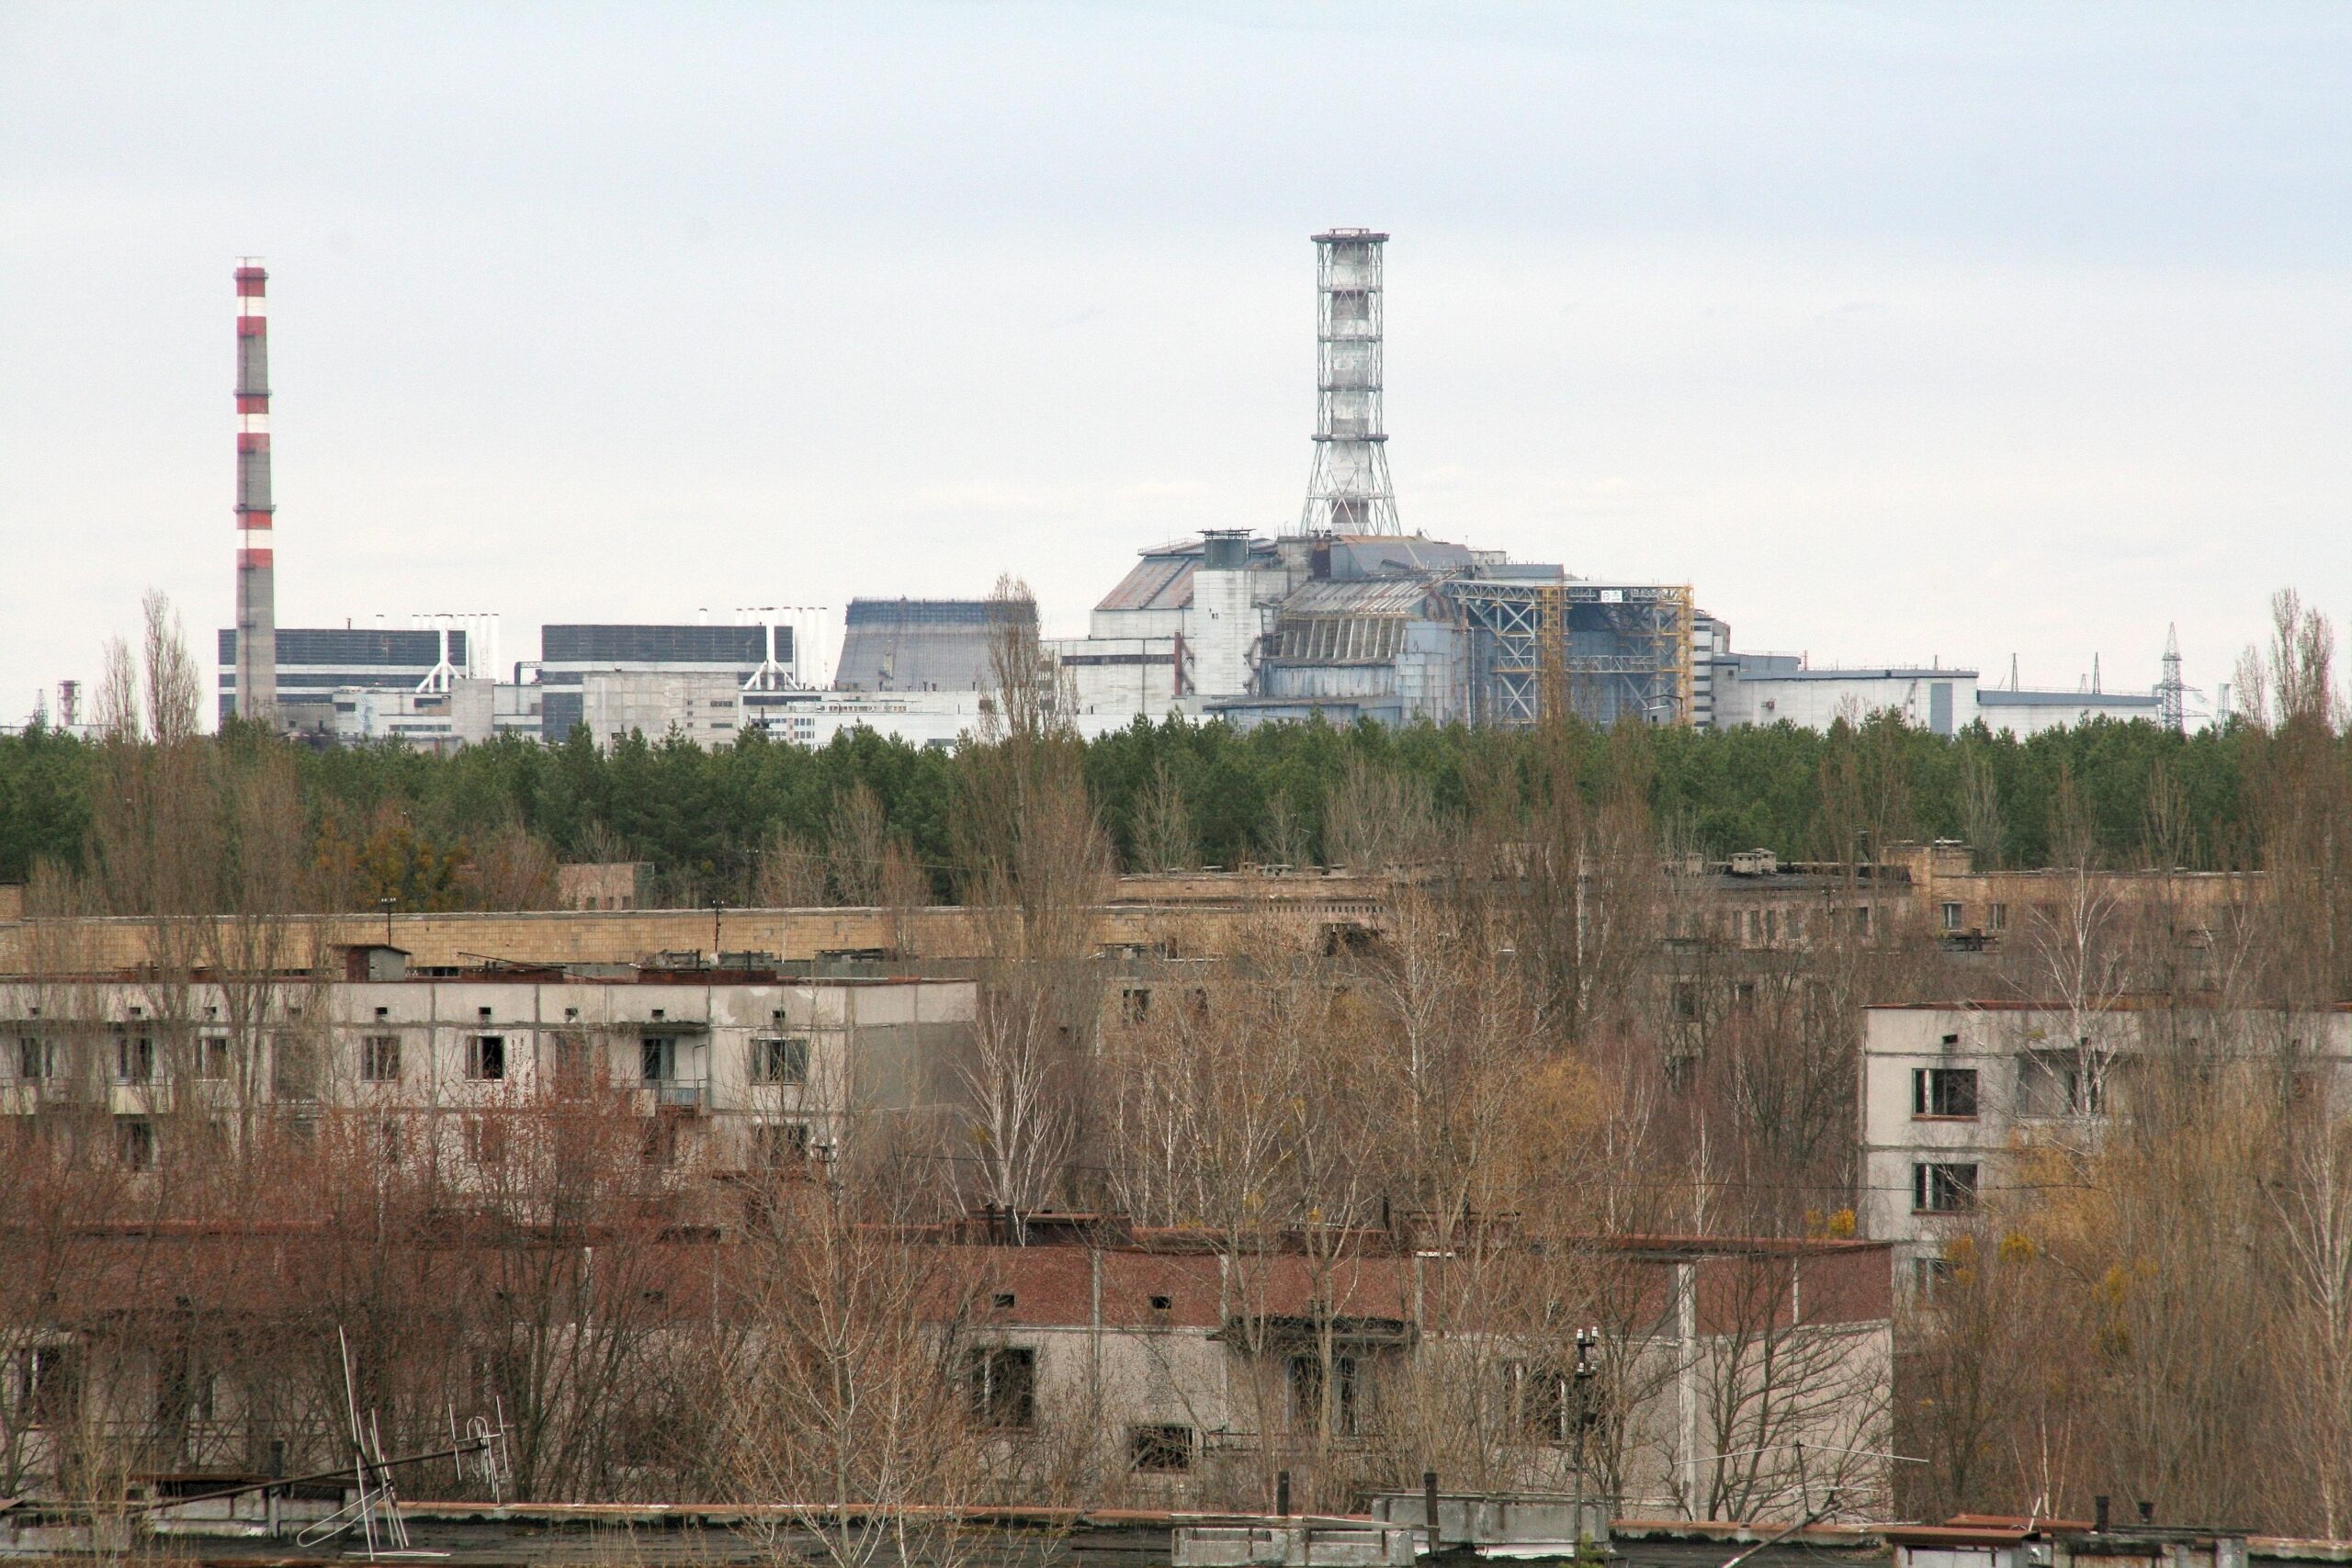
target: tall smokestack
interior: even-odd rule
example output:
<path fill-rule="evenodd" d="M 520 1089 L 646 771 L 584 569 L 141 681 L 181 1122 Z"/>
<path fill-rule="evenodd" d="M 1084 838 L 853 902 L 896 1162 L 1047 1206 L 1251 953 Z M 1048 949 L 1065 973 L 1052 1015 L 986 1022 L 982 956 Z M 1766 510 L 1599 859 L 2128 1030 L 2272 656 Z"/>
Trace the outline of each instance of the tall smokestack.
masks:
<path fill-rule="evenodd" d="M 276 636 L 274 590 L 274 504 L 272 500 L 266 307 L 266 272 L 255 258 L 244 258 L 234 273 L 237 304 L 237 523 L 239 534 L 236 561 L 236 713 L 240 717 L 270 721 L 276 715 Z"/>

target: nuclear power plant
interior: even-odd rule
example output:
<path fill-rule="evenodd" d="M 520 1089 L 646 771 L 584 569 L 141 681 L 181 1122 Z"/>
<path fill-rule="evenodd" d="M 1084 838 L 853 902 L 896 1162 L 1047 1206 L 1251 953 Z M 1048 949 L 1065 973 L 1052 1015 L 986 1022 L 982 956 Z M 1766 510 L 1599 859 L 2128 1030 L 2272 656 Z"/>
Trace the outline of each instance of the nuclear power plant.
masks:
<path fill-rule="evenodd" d="M 1525 727 L 1569 714 L 1590 722 L 1715 728 L 1787 722 L 1810 728 L 1886 711 L 1947 735 L 1978 723 L 2019 735 L 2100 717 L 2187 722 L 2176 645 L 2168 642 L 2162 681 L 2144 693 L 2103 693 L 2095 678 L 2075 690 L 1984 684 L 1965 661 L 1816 669 L 1801 655 L 1733 650 L 1728 625 L 1700 608 L 1690 583 L 1581 576 L 1572 562 L 1514 561 L 1499 550 L 1409 530 L 1392 475 L 1385 420 L 1386 232 L 1338 227 L 1314 235 L 1315 416 L 1304 501 L 1295 521 L 1262 530 L 1239 518 L 1211 519 L 1191 537 L 1148 546 L 1091 612 L 1086 635 L 1040 644 L 1065 678 L 1078 728 L 1089 735 L 1175 716 L 1237 726 L 1307 722 Z M 442 749 L 510 735 L 562 745 L 582 731 L 598 746 L 676 734 L 701 745 L 725 745 L 750 732 L 810 746 L 860 727 L 927 746 L 949 746 L 982 727 L 1001 642 L 1037 637 L 1036 606 L 993 600 L 859 596 L 847 604 L 841 655 L 829 672 L 812 664 L 828 616 L 811 606 L 738 608 L 732 623 L 552 624 L 540 627 L 538 658 L 501 664 L 498 617 L 487 613 L 414 615 L 408 625 L 277 626 L 276 514 L 271 479 L 266 271 L 252 257 L 236 265 L 236 625 L 220 632 L 220 716 L 268 724 L 323 745 L 383 740 Z"/>

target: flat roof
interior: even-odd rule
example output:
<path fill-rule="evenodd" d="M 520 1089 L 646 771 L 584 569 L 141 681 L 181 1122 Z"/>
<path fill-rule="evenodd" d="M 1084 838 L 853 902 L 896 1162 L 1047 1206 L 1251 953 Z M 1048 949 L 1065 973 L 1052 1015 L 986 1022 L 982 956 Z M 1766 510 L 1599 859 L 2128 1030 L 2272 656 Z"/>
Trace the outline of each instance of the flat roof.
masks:
<path fill-rule="evenodd" d="M 2156 709 L 2161 700 L 2154 694 L 2045 690 L 1991 689 L 1980 688 L 1976 696 L 1980 706 L 2041 706 L 2045 707 L 2101 706 Z"/>
<path fill-rule="evenodd" d="M 1751 673 L 1744 669 L 1736 670 L 1734 677 L 1743 684 L 1765 682 L 1814 682 L 1867 680 L 1977 680 L 1979 672 L 1973 669 L 1948 667 L 1864 667 L 1857 668 L 1811 668 L 1792 670 L 1765 669 Z M 1984 694 L 1979 687 L 1980 702 Z"/>

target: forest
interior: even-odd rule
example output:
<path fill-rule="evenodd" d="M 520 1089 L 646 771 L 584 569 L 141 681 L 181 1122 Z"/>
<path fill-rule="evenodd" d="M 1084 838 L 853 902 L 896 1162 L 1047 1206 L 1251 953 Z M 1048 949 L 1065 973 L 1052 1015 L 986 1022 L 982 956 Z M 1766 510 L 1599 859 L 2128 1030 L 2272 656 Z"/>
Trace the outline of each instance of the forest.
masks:
<path fill-rule="evenodd" d="M 824 853 L 842 826 L 841 803 L 867 792 L 944 898 L 956 891 L 957 758 L 859 730 L 815 751 L 750 733 L 731 748 L 709 751 L 677 739 L 635 736 L 607 753 L 581 732 L 556 747 L 510 738 L 441 756 L 391 745 L 322 750 L 287 748 L 231 724 L 222 735 L 191 738 L 207 768 L 234 774 L 281 750 L 320 858 L 352 863 L 338 897 L 356 908 L 390 896 L 413 909 L 478 906 L 501 893 L 528 901 L 530 889 L 461 875 L 520 838 L 558 861 L 648 861 L 664 903 L 758 902 L 763 862 L 780 848 Z M 1980 731 L 1939 738 L 1881 716 L 1821 735 L 1794 728 L 1640 731 L 1633 743 L 1566 725 L 1578 786 L 1592 803 L 1626 767 L 1639 776 L 1645 807 L 1673 848 L 1713 857 L 1763 847 L 1788 860 L 1836 860 L 1852 850 L 1828 841 L 1825 795 L 1838 777 L 1866 773 L 1894 793 L 1893 835 L 1968 840 L 1985 865 L 2038 866 L 2052 863 L 2045 807 L 2065 779 L 2079 797 L 2102 864 L 2130 864 L 2141 850 L 2151 784 L 2161 775 L 2181 796 L 2197 830 L 2181 846 L 2194 867 L 2245 864 L 2245 728 L 2177 734 L 2144 722 L 2101 722 L 2022 739 Z M 1443 825 L 1465 819 L 1476 773 L 1532 769 L 1531 738 L 1474 728 L 1268 726 L 1250 732 L 1174 720 L 1144 722 L 1083 745 L 1083 773 L 1124 869 L 1339 863 L 1348 849 L 1328 815 L 1335 789 L 1353 767 L 1401 779 Z M 39 864 L 82 866 L 107 745 L 35 727 L 0 738 L 0 881 L 27 881 Z M 1168 805 L 1182 804 L 1181 832 L 1166 833 Z"/>

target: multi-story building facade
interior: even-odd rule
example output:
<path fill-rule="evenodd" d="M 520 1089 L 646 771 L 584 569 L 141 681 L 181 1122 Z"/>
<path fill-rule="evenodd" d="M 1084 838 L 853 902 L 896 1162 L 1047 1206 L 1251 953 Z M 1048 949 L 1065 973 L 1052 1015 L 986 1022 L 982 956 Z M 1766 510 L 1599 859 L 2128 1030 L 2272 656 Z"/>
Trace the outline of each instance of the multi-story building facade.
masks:
<path fill-rule="evenodd" d="M 480 969 L 447 976 L 411 975 L 398 948 L 350 948 L 347 978 L 158 981 L 140 976 L 0 981 L 0 1114 L 45 1121 L 98 1139 L 130 1170 L 156 1168 L 178 1140 L 213 1139 L 261 1110 L 294 1121 L 340 1109 L 395 1119 L 435 1149 L 466 1150 L 476 1119 L 552 1094 L 610 1093 L 659 1126 L 665 1160 L 694 1156 L 726 1168 L 756 1166 L 838 1146 L 859 1121 L 922 1111 L 953 1100 L 978 1001 L 970 980 L 786 980 L 771 970 L 578 965 L 570 970 Z"/>
<path fill-rule="evenodd" d="M 2225 1060 L 2273 1065 L 2299 1097 L 2324 1081 L 2334 1095 L 2352 1081 L 2352 1003 L 2308 1012 L 2199 1006 L 2172 998 L 2116 996 L 2076 1007 L 2046 1001 L 1985 1001 L 1866 1008 L 1861 1071 L 1861 1228 L 1870 1236 L 1894 1244 L 1898 1271 L 1914 1285 L 1930 1285 L 1946 1267 L 1947 1247 L 2019 1187 L 2023 1166 L 2048 1152 L 2080 1155 L 2095 1148 L 2115 1118 L 2131 1114 L 2153 1068 L 2165 1061 L 2187 1063 L 2201 1073 Z"/>

